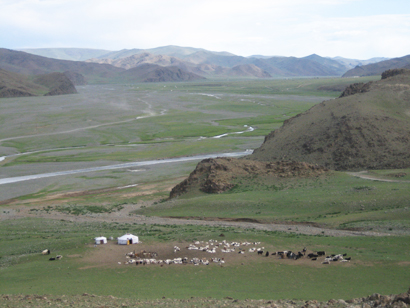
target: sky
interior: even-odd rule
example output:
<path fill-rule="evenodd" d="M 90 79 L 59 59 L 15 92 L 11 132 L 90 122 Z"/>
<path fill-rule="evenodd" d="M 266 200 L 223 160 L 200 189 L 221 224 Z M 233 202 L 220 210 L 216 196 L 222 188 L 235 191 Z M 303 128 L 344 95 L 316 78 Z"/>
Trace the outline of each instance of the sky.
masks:
<path fill-rule="evenodd" d="M 9 49 L 70 47 L 115 50 L 138 48 L 143 49 L 172 45 L 201 48 L 214 51 L 227 51 L 237 55 L 246 56 L 254 55 L 303 57 L 312 54 L 331 57 L 339 56 L 356 59 L 369 59 L 375 57 L 400 57 L 410 54 L 410 0 L 224 0 L 45 0 L 0 0 L 0 47 Z"/>

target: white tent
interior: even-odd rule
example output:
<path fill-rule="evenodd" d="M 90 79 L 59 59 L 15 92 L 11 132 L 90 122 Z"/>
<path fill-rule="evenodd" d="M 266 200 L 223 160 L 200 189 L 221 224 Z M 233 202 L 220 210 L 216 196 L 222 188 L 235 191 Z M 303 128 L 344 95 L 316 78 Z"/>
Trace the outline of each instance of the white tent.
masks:
<path fill-rule="evenodd" d="M 118 242 L 118 244 L 127 245 L 131 244 L 135 244 L 139 242 L 139 237 L 131 234 L 126 234 L 122 236 L 117 238 Z"/>
<path fill-rule="evenodd" d="M 96 237 L 95 240 L 95 244 L 97 245 L 102 244 L 106 244 L 107 242 L 107 238 L 102 236 L 98 237 Z"/>

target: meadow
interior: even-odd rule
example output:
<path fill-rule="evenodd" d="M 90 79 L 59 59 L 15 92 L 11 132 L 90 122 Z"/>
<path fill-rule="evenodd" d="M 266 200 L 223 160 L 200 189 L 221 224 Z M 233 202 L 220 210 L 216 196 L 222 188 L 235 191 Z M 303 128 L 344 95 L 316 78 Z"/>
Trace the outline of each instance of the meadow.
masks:
<path fill-rule="evenodd" d="M 196 191 L 172 200 L 168 199 L 170 189 L 189 175 L 197 161 L 83 173 L 0 185 L 0 289 L 2 294 L 36 294 L 71 295 L 84 293 L 144 299 L 207 297 L 219 299 L 230 297 L 240 299 L 307 299 L 354 298 L 376 293 L 386 294 L 403 292 L 408 289 L 410 219 L 410 202 L 408 198 L 410 170 L 374 170 L 371 175 L 382 180 L 397 180 L 397 182 L 375 181 L 359 178 L 344 172 L 330 172 L 317 178 L 283 180 L 263 178 L 237 178 L 233 189 L 222 194 L 211 195 Z M 374 80 L 378 77 L 349 79 L 325 78 L 250 80 L 216 80 L 203 82 L 92 86 L 78 87 L 79 94 L 54 97 L 0 99 L 0 158 L 0 179 L 24 175 L 85 168 L 119 163 L 214 153 L 237 152 L 258 147 L 266 134 L 282 125 L 283 121 L 325 100 L 336 98 L 341 92 L 334 90 L 353 82 Z M 306 246 L 310 251 L 325 250 L 330 253 L 346 253 L 353 258 L 350 263 L 326 265 L 312 263 L 282 262 L 275 257 L 228 263 L 223 266 L 174 266 L 128 267 L 123 265 L 101 266 L 89 261 L 98 247 L 93 247 L 93 238 L 102 235 L 117 237 L 127 232 L 137 234 L 145 244 L 153 246 L 178 244 L 182 246 L 194 240 L 222 239 L 236 241 L 260 241 L 271 250 L 299 250 Z M 286 223 L 296 226 L 292 233 L 223 226 L 152 224 L 138 219 L 145 216 L 211 218 L 246 218 L 265 223 Z M 332 229 L 364 230 L 378 232 L 380 236 L 331 237 L 325 234 L 307 235 L 297 233 L 297 224 L 310 224 Z M 134 208 L 127 216 L 128 222 L 103 221 L 104 214 L 114 216 L 128 208 Z M 48 257 L 39 254 L 44 248 L 65 256 L 59 262 L 48 262 Z M 29 212 L 26 218 L 14 218 L 8 212 Z"/>
<path fill-rule="evenodd" d="M 228 296 L 237 299 L 304 299 L 327 300 L 333 298 L 342 298 L 347 299 L 374 293 L 389 294 L 407 290 L 409 246 L 403 244 L 409 237 L 339 237 L 315 236 L 234 228 L 187 225 L 183 226 L 122 224 L 95 222 L 75 223 L 77 222 L 39 219 L 21 219 L 2 222 L 0 229 L 2 254 L 0 287 L 3 294 L 62 294 L 71 295 L 85 293 L 99 295 L 109 295 L 150 300 L 163 297 L 172 298 L 211 297 L 219 300 Z M 261 241 L 264 246 L 270 249 L 300 249 L 307 246 L 309 250 L 326 250 L 330 253 L 346 253 L 353 258 L 350 263 L 326 265 L 317 264 L 313 261 L 309 264 L 300 264 L 300 260 L 294 261 L 279 260 L 273 256 L 268 258 L 262 257 L 236 262 L 226 263 L 223 267 L 213 264 L 208 266 L 176 265 L 161 267 L 157 265 L 135 267 L 131 265 L 119 265 L 114 261 L 112 266 L 104 267 L 99 266 L 97 261 L 92 262 L 88 256 L 101 247 L 92 247 L 94 235 L 120 236 L 126 232 L 137 234 L 155 250 L 156 245 L 169 244 L 171 251 L 174 243 L 182 246 L 194 240 L 222 239 L 218 236 L 223 232 L 225 241 Z M 45 248 L 51 249 L 53 256 L 60 253 L 64 256 L 62 260 L 50 263 L 47 257 L 38 252 Z M 138 249 L 138 245 L 127 247 L 129 250 Z"/>

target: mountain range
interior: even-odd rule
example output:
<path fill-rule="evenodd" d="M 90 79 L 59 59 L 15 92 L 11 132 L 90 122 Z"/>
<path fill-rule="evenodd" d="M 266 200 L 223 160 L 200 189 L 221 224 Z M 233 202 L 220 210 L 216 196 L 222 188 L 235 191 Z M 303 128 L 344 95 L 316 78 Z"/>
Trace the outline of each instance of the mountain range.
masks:
<path fill-rule="evenodd" d="M 64 48 L 56 48 L 28 49 L 24 51 L 19 51 L 0 48 L 0 69 L 18 74 L 31 75 L 49 74 L 55 72 L 64 73 L 74 85 L 110 83 L 191 81 L 207 78 L 261 78 L 284 77 L 299 77 L 360 76 L 375 75 L 386 69 L 406 67 L 410 66 L 410 55 L 405 57 L 385 60 L 385 58 L 375 58 L 367 60 L 356 60 L 337 57 L 333 58 L 322 57 L 314 54 L 305 57 L 257 56 L 243 57 L 227 52 L 216 52 L 198 48 L 173 46 L 165 46 L 149 49 L 125 49 L 117 51 L 110 51 L 98 49 Z M 2 78 L 8 78 L 6 74 L 2 74 Z M 6 81 L 2 84 L 10 84 Z"/>

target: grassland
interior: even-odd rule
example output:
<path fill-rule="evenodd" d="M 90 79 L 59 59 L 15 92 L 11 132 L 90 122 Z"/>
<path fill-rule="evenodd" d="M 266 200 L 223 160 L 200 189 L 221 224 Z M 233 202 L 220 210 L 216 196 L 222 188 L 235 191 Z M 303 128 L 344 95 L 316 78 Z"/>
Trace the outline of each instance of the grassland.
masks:
<path fill-rule="evenodd" d="M 148 208 L 137 210 L 136 214 L 160 216 L 213 217 L 236 218 L 251 218 L 265 222 L 281 222 L 286 221 L 299 222 L 310 222 L 334 228 L 359 228 L 390 233 L 394 231 L 400 233 L 408 233 L 410 229 L 410 201 L 408 197 L 410 181 L 394 182 L 371 181 L 355 177 L 342 172 L 333 172 L 327 175 L 316 178 L 282 180 L 280 179 L 242 178 L 236 180 L 236 186 L 228 192 L 217 195 L 196 192 L 181 196 L 177 199 L 172 199 Z M 386 170 L 375 173 L 390 174 L 398 171 Z M 409 174 L 410 170 L 401 170 L 401 173 Z"/>
<path fill-rule="evenodd" d="M 312 299 L 327 300 L 331 298 L 352 298 L 375 292 L 387 294 L 405 290 L 404 284 L 408 282 L 406 272 L 410 252 L 408 245 L 402 245 L 409 237 L 372 237 L 336 238 L 321 236 L 300 235 L 244 229 L 187 225 L 188 226 L 172 226 L 98 223 L 93 222 L 83 223 L 34 219 L 4 221 L 1 225 L 1 270 L 0 288 L 4 294 L 64 294 L 69 295 L 86 293 L 100 295 L 112 294 L 118 296 L 143 299 L 155 299 L 163 296 L 170 298 L 211 297 L 220 299 L 228 296 L 239 299 Z M 214 265 L 198 267 L 193 266 L 139 267 L 114 264 L 106 268 L 90 261 L 84 262 L 88 255 L 93 253 L 92 238 L 97 235 L 118 236 L 126 232 L 132 232 L 137 234 L 154 248 L 162 243 L 179 243 L 179 245 L 194 240 L 217 239 L 221 232 L 225 235 L 224 240 L 257 240 L 263 242 L 264 246 L 274 249 L 297 249 L 306 246 L 313 250 L 323 250 L 348 253 L 354 261 L 346 265 L 335 264 L 330 267 L 283 262 L 273 258 L 261 258 L 251 261 L 233 262 L 222 267 Z M 52 254 L 61 254 L 65 257 L 59 262 L 49 262 L 47 257 L 38 252 L 45 248 L 51 249 Z"/>
<path fill-rule="evenodd" d="M 227 296 L 239 299 L 307 299 L 354 298 L 376 293 L 389 294 L 408 290 L 410 217 L 409 190 L 410 170 L 394 170 L 372 171 L 370 176 L 398 182 L 369 181 L 338 171 L 313 179 L 276 180 L 265 178 L 237 178 L 235 189 L 217 196 L 196 191 L 174 200 L 167 200 L 170 188 L 181 181 L 194 169 L 196 161 L 177 164 L 103 171 L 0 185 L 1 206 L 0 241 L 0 289 L 2 294 L 35 294 L 72 295 L 84 293 L 142 299 L 209 297 L 220 299 Z M 126 162 L 201 154 L 241 151 L 258 147 L 267 133 L 278 127 L 288 118 L 324 100 L 337 97 L 340 92 L 319 90 L 322 85 L 327 89 L 354 82 L 371 80 L 363 79 L 317 79 L 233 81 L 220 80 L 197 83 L 182 83 L 94 86 L 78 88 L 80 94 L 57 97 L 6 99 L 0 100 L 0 156 L 7 156 L 0 164 L 0 178 Z M 125 267 L 114 262 L 112 266 L 102 266 L 89 260 L 98 248 L 93 247 L 93 238 L 100 235 L 117 237 L 127 232 L 138 234 L 144 243 L 153 247 L 176 244 L 183 245 L 193 240 L 217 239 L 222 232 L 226 240 L 260 241 L 272 251 L 288 249 L 297 251 L 306 246 L 310 251 L 325 250 L 331 253 L 346 253 L 353 258 L 350 263 L 327 267 L 310 263 L 290 263 L 268 258 L 228 263 L 223 267 L 213 266 Z M 290 233 L 217 226 L 147 224 L 139 215 L 158 216 L 249 218 L 266 223 L 279 222 L 293 224 L 295 230 Z M 372 237 L 366 236 L 338 237 L 305 235 L 297 233 L 297 225 L 307 223 L 332 228 L 374 231 L 391 235 Z M 106 222 L 98 215 L 116 215 L 125 208 L 136 206 L 127 223 Z M 61 254 L 65 257 L 57 262 L 50 262 L 39 253 L 44 249 L 51 249 L 54 254 Z M 8 212 L 26 211 L 33 217 L 40 212 L 48 218 L 14 218 Z M 222 134 L 246 131 L 245 124 L 256 130 L 219 138 L 211 138 Z"/>

